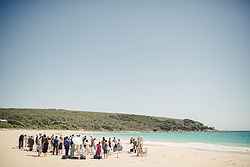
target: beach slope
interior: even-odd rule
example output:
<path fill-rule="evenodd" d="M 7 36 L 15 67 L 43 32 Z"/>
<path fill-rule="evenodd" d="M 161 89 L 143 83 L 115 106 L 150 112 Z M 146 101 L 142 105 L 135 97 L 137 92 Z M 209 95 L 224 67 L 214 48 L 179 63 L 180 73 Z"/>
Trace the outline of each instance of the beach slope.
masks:
<path fill-rule="evenodd" d="M 109 159 L 101 160 L 92 160 L 94 159 L 86 160 L 64 160 L 57 156 L 48 155 L 47 157 L 37 157 L 35 152 L 31 152 L 21 151 L 17 149 L 17 145 L 18 137 L 21 133 L 32 134 L 38 132 L 34 130 L 14 130 L 0 129 L 1 142 L 0 143 L 0 167 L 15 167 L 19 166 L 32 167 L 44 167 L 42 166 L 51 167 L 55 166 L 66 167 L 77 167 L 81 166 L 96 167 L 104 166 L 115 167 L 150 167 L 155 166 L 188 167 L 228 167 L 232 166 L 237 167 L 250 167 L 250 156 L 249 152 L 244 153 L 242 152 L 220 151 L 206 150 L 185 147 L 175 146 L 173 143 L 171 146 L 165 145 L 161 145 L 145 144 L 148 149 L 148 155 L 144 157 L 137 157 L 132 154 L 128 154 L 125 149 L 119 156 L 119 158 L 116 157 L 116 155 L 112 155 Z M 55 131 L 61 133 L 65 133 L 65 131 Z M 53 133 L 53 130 L 51 130 L 47 133 Z"/>

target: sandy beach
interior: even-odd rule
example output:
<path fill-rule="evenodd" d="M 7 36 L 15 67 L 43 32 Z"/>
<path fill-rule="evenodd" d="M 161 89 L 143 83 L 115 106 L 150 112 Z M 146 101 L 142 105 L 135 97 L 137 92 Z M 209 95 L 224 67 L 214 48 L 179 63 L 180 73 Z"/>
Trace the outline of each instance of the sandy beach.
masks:
<path fill-rule="evenodd" d="M 250 153 L 248 149 L 232 149 L 221 147 L 217 147 L 220 149 L 212 149 L 211 147 L 207 149 L 201 149 L 200 145 L 193 143 L 189 144 L 181 143 L 168 143 L 164 144 L 145 141 L 145 146 L 148 150 L 147 156 L 143 157 L 136 157 L 136 155 L 127 153 L 126 142 L 128 141 L 122 141 L 125 147 L 123 152 L 119 155 L 118 159 L 114 153 L 109 159 L 101 160 L 96 160 L 92 159 L 86 160 L 69 160 L 71 159 L 64 160 L 59 156 L 48 155 L 47 157 L 37 157 L 35 152 L 29 152 L 17 150 L 18 136 L 22 133 L 33 135 L 39 131 L 33 130 L 13 130 L 1 129 L 0 132 L 1 139 L 0 146 L 0 167 L 15 167 L 19 166 L 32 167 L 40 167 L 44 166 L 49 167 L 55 166 L 66 167 L 77 167 L 81 166 L 96 167 L 104 166 L 115 167 L 130 167 L 134 166 L 138 167 L 163 166 L 179 167 L 183 166 L 188 167 L 201 167 L 199 166 L 208 167 L 227 167 L 231 166 L 238 167 L 250 167 Z M 50 133 L 66 134 L 75 133 L 71 131 L 58 131 L 49 130 L 40 132 L 51 134 Z"/>

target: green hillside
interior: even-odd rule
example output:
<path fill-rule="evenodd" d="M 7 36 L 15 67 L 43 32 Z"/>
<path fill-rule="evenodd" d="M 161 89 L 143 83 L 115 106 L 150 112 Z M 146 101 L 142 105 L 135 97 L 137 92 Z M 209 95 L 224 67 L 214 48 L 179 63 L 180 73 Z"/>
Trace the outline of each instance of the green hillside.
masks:
<path fill-rule="evenodd" d="M 200 131 L 213 130 L 213 128 L 206 126 L 199 122 L 188 119 L 180 120 L 182 119 L 174 119 L 161 117 L 157 117 L 138 115 L 131 114 L 111 113 L 92 112 L 78 111 L 73 111 L 58 109 L 26 109 L 4 108 L 0 108 L 0 128 L 18 128 L 41 129 L 79 129 L 100 131 L 104 130 L 113 131 L 132 131 L 136 130 L 147 131 L 175 131 L 179 130 L 188 131 Z"/>

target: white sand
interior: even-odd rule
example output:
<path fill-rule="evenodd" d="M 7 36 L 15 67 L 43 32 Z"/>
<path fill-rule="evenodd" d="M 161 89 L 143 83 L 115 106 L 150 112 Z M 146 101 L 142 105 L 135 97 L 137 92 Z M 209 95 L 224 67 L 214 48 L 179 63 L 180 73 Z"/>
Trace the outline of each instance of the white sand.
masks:
<path fill-rule="evenodd" d="M 37 131 L 31 130 L 2 130 L 0 132 L 1 141 L 0 144 L 0 167 L 15 167 L 19 166 L 32 167 L 53 167 L 57 166 L 62 167 L 81 167 L 79 166 L 98 167 L 106 166 L 113 167 L 128 167 L 132 166 L 139 167 L 163 166 L 176 167 L 228 167 L 232 166 L 237 167 L 250 167 L 250 153 L 248 149 L 244 148 L 233 148 L 221 146 L 217 147 L 213 145 L 207 145 L 196 143 L 165 143 L 165 144 L 153 142 L 146 142 L 146 146 L 148 149 L 148 153 L 146 157 L 137 157 L 133 154 L 128 154 L 125 150 L 120 154 L 118 160 L 114 154 L 109 159 L 101 160 L 96 160 L 92 159 L 88 160 L 64 160 L 59 156 L 48 155 L 47 157 L 36 157 L 36 152 L 31 152 L 21 151 L 16 148 L 18 143 L 18 136 L 22 133 L 33 135 L 37 133 Z M 73 131 L 42 131 L 49 134 L 53 133 L 62 134 L 71 134 Z"/>

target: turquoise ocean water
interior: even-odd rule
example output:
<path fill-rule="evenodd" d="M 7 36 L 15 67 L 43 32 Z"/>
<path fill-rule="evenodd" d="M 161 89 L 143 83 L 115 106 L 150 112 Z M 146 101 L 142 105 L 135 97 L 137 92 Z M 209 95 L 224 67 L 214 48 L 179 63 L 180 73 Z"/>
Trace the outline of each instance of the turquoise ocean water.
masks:
<path fill-rule="evenodd" d="M 249 147 L 250 149 L 250 131 L 221 131 L 217 132 L 95 132 L 90 134 L 99 138 L 103 136 L 106 137 L 110 137 L 115 136 L 119 138 L 124 140 L 128 140 L 132 136 L 136 137 L 137 136 L 143 136 L 145 142 L 146 141 L 167 142 L 194 143 L 198 143 L 217 144 L 229 146 L 238 146 Z"/>

